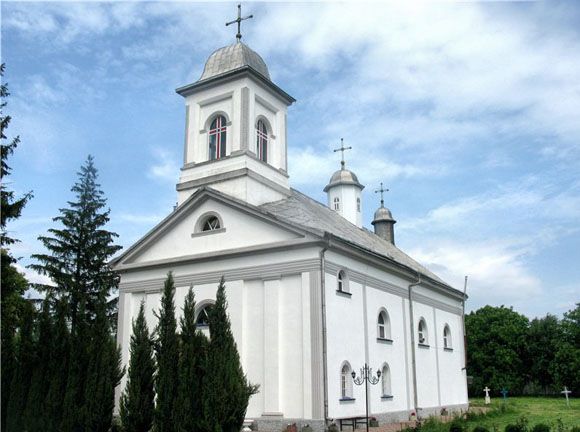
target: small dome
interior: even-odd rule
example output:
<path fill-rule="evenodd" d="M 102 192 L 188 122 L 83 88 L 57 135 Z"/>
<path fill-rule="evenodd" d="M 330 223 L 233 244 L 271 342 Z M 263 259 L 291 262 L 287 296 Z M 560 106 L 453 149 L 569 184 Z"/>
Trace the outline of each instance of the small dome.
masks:
<path fill-rule="evenodd" d="M 338 185 L 353 185 L 358 186 L 362 190 L 364 187 L 358 180 L 357 176 L 352 172 L 346 169 L 342 169 L 337 171 L 332 175 L 328 185 L 324 188 L 324 192 L 326 192 L 331 188 Z"/>
<path fill-rule="evenodd" d="M 235 44 L 220 48 L 211 54 L 206 63 L 202 75 L 198 81 L 204 80 L 232 71 L 243 68 L 248 67 L 261 75 L 270 81 L 269 71 L 264 61 L 257 53 L 241 42 L 236 42 Z"/>
<path fill-rule="evenodd" d="M 382 206 L 374 213 L 374 217 L 372 222 L 371 222 L 373 225 L 378 222 L 391 222 L 395 223 L 396 222 L 393 218 L 392 214 L 390 210 Z"/>

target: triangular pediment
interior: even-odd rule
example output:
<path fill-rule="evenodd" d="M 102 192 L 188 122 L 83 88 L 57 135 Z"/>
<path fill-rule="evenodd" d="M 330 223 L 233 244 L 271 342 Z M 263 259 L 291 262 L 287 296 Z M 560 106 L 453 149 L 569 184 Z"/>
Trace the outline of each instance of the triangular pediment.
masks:
<path fill-rule="evenodd" d="M 124 267 L 130 267 L 154 263 L 169 262 L 206 257 L 212 254 L 258 249 L 270 245 L 277 245 L 312 237 L 310 233 L 279 220 L 261 209 L 209 188 L 202 188 L 193 195 L 141 239 L 113 261 L 114 268 L 118 270 Z M 218 220 L 220 225 L 217 230 L 203 231 L 203 222 L 214 215 Z"/>

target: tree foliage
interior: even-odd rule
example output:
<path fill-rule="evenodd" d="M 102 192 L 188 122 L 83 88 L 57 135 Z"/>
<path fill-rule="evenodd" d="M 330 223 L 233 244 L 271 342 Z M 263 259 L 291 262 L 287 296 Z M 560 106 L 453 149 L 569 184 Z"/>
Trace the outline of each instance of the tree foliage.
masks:
<path fill-rule="evenodd" d="M 151 428 L 153 423 L 155 394 L 154 387 L 155 364 L 153 356 L 153 344 L 151 340 L 145 319 L 144 303 L 142 301 L 137 317 L 133 322 L 130 346 L 130 357 L 127 383 L 120 402 L 120 416 L 125 432 L 148 432 Z"/>
<path fill-rule="evenodd" d="M 209 429 L 213 432 L 236 432 L 241 429 L 250 397 L 258 391 L 258 386 L 249 383 L 242 369 L 236 344 L 231 331 L 231 326 L 227 310 L 224 277 L 221 278 L 216 295 L 216 302 L 209 315 L 210 342 L 208 347 L 207 362 L 209 369 L 204 376 L 203 389 L 204 393 L 203 402 L 205 419 L 209 422 Z"/>
<path fill-rule="evenodd" d="M 173 417 L 175 401 L 178 389 L 178 378 L 176 365 L 179 361 L 179 350 L 177 334 L 177 325 L 175 316 L 174 295 L 174 283 L 173 276 L 170 271 L 165 282 L 160 310 L 157 315 L 158 321 L 156 329 L 156 360 L 158 369 L 155 383 L 155 387 L 157 399 L 154 423 L 156 432 L 175 432 L 175 423 Z"/>

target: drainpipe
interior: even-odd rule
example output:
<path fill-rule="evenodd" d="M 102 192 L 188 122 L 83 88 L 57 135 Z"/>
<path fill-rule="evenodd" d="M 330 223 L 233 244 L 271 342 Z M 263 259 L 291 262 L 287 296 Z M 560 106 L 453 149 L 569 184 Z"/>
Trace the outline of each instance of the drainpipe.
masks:
<path fill-rule="evenodd" d="M 466 293 L 468 277 L 466 274 L 465 278 L 462 302 L 462 318 L 463 330 L 464 348 L 463 346 L 464 352 L 464 367 L 461 369 L 465 371 L 466 395 L 468 401 L 467 369 L 467 339 L 465 321 L 465 307 Z"/>
<path fill-rule="evenodd" d="M 326 245 L 321 250 L 319 254 L 320 258 L 321 284 L 321 302 L 322 324 L 322 340 L 323 374 L 323 387 L 324 409 L 324 419 L 326 424 L 328 418 L 328 392 L 327 363 L 327 339 L 326 316 L 325 283 L 325 253 L 330 247 L 330 238 L 325 234 Z"/>
<path fill-rule="evenodd" d="M 416 353 L 414 325 L 413 300 L 412 302 L 412 288 L 421 284 L 421 276 L 422 275 L 418 274 L 418 280 L 408 285 L 408 295 L 410 318 L 411 342 L 412 366 L 413 384 L 414 408 L 417 418 L 419 417 L 418 410 L 418 396 L 417 383 L 416 360 Z"/>

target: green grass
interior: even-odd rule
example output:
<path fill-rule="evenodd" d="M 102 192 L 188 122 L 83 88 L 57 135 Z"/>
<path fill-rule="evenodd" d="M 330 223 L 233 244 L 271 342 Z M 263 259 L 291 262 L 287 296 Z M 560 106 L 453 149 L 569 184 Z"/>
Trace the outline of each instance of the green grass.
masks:
<path fill-rule="evenodd" d="M 526 397 L 515 397 L 513 398 L 508 398 L 504 409 L 502 409 L 503 401 L 499 398 L 492 399 L 492 410 L 489 414 L 473 419 L 468 420 L 467 424 L 472 428 L 477 425 L 481 425 L 486 427 L 492 431 L 496 429 L 503 432 L 506 425 L 510 423 L 515 423 L 523 416 L 527 421 L 530 429 L 535 425 L 539 423 L 544 423 L 550 425 L 553 431 L 557 431 L 557 422 L 559 418 L 565 427 L 580 426 L 580 399 L 570 399 L 570 406 L 568 409 L 564 398 Z M 484 406 L 484 399 L 470 399 L 470 406 Z"/>

